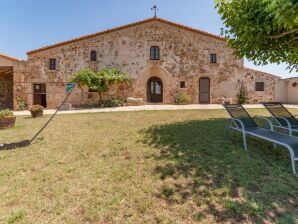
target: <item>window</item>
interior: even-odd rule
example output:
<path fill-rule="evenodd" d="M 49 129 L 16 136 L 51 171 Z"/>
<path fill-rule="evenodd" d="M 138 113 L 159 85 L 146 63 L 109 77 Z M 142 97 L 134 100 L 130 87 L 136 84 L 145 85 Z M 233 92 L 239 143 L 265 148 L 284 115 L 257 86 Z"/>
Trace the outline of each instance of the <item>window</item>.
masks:
<path fill-rule="evenodd" d="M 52 70 L 56 70 L 56 59 L 49 59 L 49 69 Z"/>
<path fill-rule="evenodd" d="M 152 46 L 150 49 L 150 60 L 160 60 L 160 48 L 157 46 Z"/>
<path fill-rule="evenodd" d="M 186 88 L 186 82 L 185 81 L 181 81 L 180 84 L 180 88 Z"/>
<path fill-rule="evenodd" d="M 256 82 L 255 85 L 255 90 L 258 91 L 264 91 L 264 82 Z"/>
<path fill-rule="evenodd" d="M 98 91 L 93 89 L 89 89 L 88 92 L 98 92 Z"/>
<path fill-rule="evenodd" d="M 97 61 L 97 52 L 93 50 L 92 52 L 91 50 L 91 61 Z"/>
<path fill-rule="evenodd" d="M 217 55 L 215 54 L 210 54 L 210 63 L 217 63 Z"/>

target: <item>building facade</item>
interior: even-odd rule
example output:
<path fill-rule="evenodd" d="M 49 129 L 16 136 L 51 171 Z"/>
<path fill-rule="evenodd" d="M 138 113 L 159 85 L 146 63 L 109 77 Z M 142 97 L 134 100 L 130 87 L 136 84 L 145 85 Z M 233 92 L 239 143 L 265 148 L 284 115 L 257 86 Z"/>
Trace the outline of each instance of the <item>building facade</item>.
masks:
<path fill-rule="evenodd" d="M 127 73 L 132 79 L 132 86 L 128 88 L 124 86 L 114 86 L 108 93 L 104 94 L 104 99 L 119 98 L 124 100 L 128 97 L 142 98 L 144 102 L 173 104 L 178 94 L 185 93 L 191 96 L 192 103 L 221 103 L 222 97 L 231 98 L 233 102 L 237 102 L 237 94 L 242 83 L 247 89 L 250 104 L 262 101 L 276 101 L 283 87 L 280 78 L 276 76 L 244 67 L 244 61 L 235 59 L 232 49 L 228 48 L 224 39 L 218 36 L 158 18 L 152 18 L 146 20 L 49 46 L 28 52 L 28 59 L 24 61 L 17 61 L 13 59 L 5 58 L 11 63 L 10 67 L 4 63 L 0 64 L 0 80 L 9 79 L 5 87 L 9 92 L 2 93 L 0 89 L 0 107 L 10 106 L 18 110 L 20 103 L 25 102 L 29 104 L 41 104 L 46 108 L 56 108 L 66 95 L 66 84 L 74 73 L 83 68 L 90 68 L 94 70 L 115 67 Z M 73 107 L 81 107 L 98 105 L 98 94 L 90 91 L 84 86 L 83 91 L 77 87 L 69 99 L 69 101 Z M 4 76 L 1 72 L 5 66 L 10 71 Z"/>

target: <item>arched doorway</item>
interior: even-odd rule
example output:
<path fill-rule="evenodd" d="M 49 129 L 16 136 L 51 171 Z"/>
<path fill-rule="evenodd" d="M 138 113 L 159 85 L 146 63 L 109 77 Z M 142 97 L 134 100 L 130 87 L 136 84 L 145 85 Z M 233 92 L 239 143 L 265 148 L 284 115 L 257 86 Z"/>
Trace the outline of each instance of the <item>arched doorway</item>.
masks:
<path fill-rule="evenodd" d="M 157 77 L 153 77 L 149 79 L 147 83 L 147 100 L 148 102 L 157 103 L 163 102 L 163 84 L 161 79 Z"/>
<path fill-rule="evenodd" d="M 207 104 L 210 103 L 210 79 L 208 77 L 204 77 L 199 79 L 199 103 L 203 103 Z"/>

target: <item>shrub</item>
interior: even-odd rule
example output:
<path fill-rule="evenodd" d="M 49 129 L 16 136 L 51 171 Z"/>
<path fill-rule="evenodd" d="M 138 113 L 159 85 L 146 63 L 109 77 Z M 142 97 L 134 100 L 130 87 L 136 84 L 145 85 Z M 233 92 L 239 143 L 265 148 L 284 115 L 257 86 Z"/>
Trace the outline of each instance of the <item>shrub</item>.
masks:
<path fill-rule="evenodd" d="M 7 109 L 0 111 L 0 118 L 9 117 L 10 117 L 14 116 L 12 111 L 8 109 Z"/>
<path fill-rule="evenodd" d="M 28 108 L 28 103 L 22 98 L 18 96 L 17 99 L 18 106 L 19 110 L 24 111 L 22 110 L 27 110 Z"/>
<path fill-rule="evenodd" d="M 123 106 L 123 101 L 118 99 L 111 99 L 113 100 L 108 100 L 104 101 L 103 106 L 106 107 L 118 107 Z"/>
<path fill-rule="evenodd" d="M 38 105 L 32 105 L 29 109 L 29 111 L 34 112 L 38 112 L 43 111 L 43 106 L 36 104 Z"/>
<path fill-rule="evenodd" d="M 245 104 L 248 100 L 248 95 L 247 90 L 242 81 L 239 92 L 237 95 L 239 105 L 240 104 Z"/>
<path fill-rule="evenodd" d="M 175 98 L 175 104 L 180 105 L 184 105 L 189 104 L 193 101 L 192 100 L 191 96 L 187 95 L 189 94 L 183 93 L 179 95 Z"/>

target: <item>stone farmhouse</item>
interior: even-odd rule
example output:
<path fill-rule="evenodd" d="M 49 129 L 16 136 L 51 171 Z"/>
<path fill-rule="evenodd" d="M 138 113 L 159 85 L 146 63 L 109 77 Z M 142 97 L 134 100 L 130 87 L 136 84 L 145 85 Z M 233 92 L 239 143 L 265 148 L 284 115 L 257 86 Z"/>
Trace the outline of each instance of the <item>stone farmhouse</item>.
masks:
<path fill-rule="evenodd" d="M 28 59 L 24 61 L 0 54 L 0 108 L 9 108 L 18 109 L 21 103 L 26 102 L 30 104 L 40 104 L 47 108 L 56 108 L 66 95 L 66 85 L 73 73 L 83 68 L 90 68 L 96 70 L 108 67 L 116 67 L 130 75 L 133 81 L 131 87 L 115 86 L 103 98 L 120 98 L 124 100 L 128 97 L 142 98 L 145 103 L 158 103 L 173 104 L 177 95 L 184 93 L 190 95 L 194 104 L 203 103 L 220 103 L 223 97 L 230 98 L 236 103 L 241 82 L 247 87 L 250 104 L 262 101 L 278 101 L 298 103 L 298 97 L 292 97 L 293 93 L 297 96 L 298 87 L 291 84 L 294 80 L 282 80 L 277 76 L 244 67 L 244 59 L 237 60 L 223 38 L 209 33 L 155 17 L 75 39 L 52 45 L 28 52 Z M 98 104 L 98 95 L 84 87 L 83 91 L 77 87 L 68 102 L 74 107 L 92 106 Z"/>

